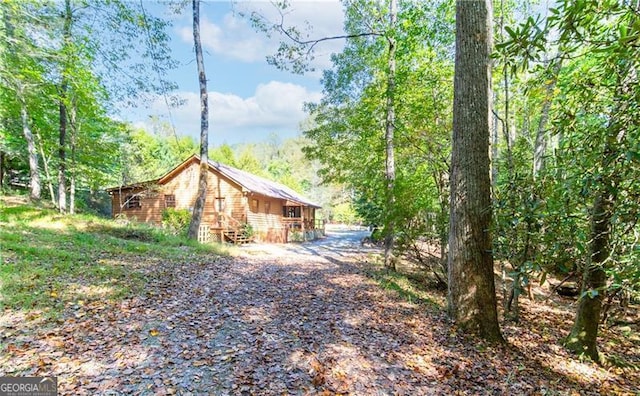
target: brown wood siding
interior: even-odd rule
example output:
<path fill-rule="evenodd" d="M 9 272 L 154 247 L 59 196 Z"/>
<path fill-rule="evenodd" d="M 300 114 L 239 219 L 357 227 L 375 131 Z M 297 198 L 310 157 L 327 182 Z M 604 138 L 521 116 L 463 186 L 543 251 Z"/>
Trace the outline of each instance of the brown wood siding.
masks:
<path fill-rule="evenodd" d="M 247 206 L 248 206 L 246 198 L 240 189 L 230 195 L 230 202 L 227 202 L 227 213 L 238 222 L 243 223 L 247 221 Z"/>
<path fill-rule="evenodd" d="M 241 204 L 242 193 L 241 189 L 238 185 L 214 172 L 209 172 L 208 180 L 207 197 L 204 210 L 202 223 L 209 225 L 217 225 L 218 221 L 218 217 L 217 198 L 223 198 L 225 203 L 222 213 L 228 216 L 231 216 L 237 220 L 242 221 L 241 215 L 245 211 L 237 209 Z M 186 167 L 172 179 L 167 181 L 163 189 L 166 191 L 173 191 L 176 196 L 176 208 L 185 209 L 189 209 L 193 208 L 197 194 L 199 171 L 199 165 L 196 160 Z"/>
<path fill-rule="evenodd" d="M 254 199 L 258 199 L 258 206 L 257 210 L 249 204 L 251 209 L 248 212 L 248 221 L 256 231 L 259 230 L 264 231 L 270 228 L 282 228 L 282 200 L 256 195 L 254 195 L 248 198 L 249 203 Z"/>
<path fill-rule="evenodd" d="M 166 181 L 164 185 L 158 187 L 157 192 L 141 194 L 141 208 L 120 209 L 121 203 L 119 191 L 112 192 L 112 208 L 114 217 L 120 213 L 131 219 L 158 225 L 162 224 L 162 213 L 165 208 L 164 195 L 171 194 L 175 196 L 175 209 L 193 209 L 198 187 L 199 166 L 198 161 L 193 161 L 172 178 Z M 213 172 L 209 172 L 207 198 L 203 215 L 202 224 L 211 225 L 217 225 L 218 215 L 216 205 L 216 198 L 225 198 L 225 203 L 224 213 L 233 217 L 240 222 L 244 221 L 245 209 L 241 199 L 243 195 L 240 187 L 233 182 Z M 131 191 L 122 191 L 122 202 L 126 196 L 132 193 Z M 142 190 L 134 190 L 133 193 L 140 193 Z"/>
<path fill-rule="evenodd" d="M 141 189 L 135 189 L 133 190 L 124 190 L 120 192 L 116 191 L 112 193 L 112 212 L 114 216 L 123 215 L 129 219 L 149 223 L 161 222 L 161 209 L 164 205 L 164 195 L 156 191 L 152 191 Z M 128 196 L 135 195 L 140 196 L 140 207 L 134 208 L 126 208 L 126 201 Z"/>
<path fill-rule="evenodd" d="M 284 237 L 284 227 L 282 221 L 282 214 L 283 200 L 264 196 L 258 194 L 249 196 L 247 200 L 249 208 L 248 212 L 247 221 L 253 228 L 257 240 L 269 242 L 285 242 Z M 258 200 L 258 205 L 257 209 L 251 204 L 254 199 Z"/>

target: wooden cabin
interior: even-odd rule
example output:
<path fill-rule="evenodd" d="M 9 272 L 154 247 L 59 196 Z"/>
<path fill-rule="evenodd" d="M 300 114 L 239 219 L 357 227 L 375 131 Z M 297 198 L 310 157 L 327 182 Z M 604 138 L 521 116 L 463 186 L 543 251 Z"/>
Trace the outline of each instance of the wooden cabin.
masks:
<path fill-rule="evenodd" d="M 209 161 L 208 189 L 200 232 L 202 241 L 213 240 L 236 243 L 246 241 L 244 229 L 249 225 L 253 232 L 252 239 L 264 242 L 280 243 L 316 239 L 324 233 L 323 223 L 316 218 L 316 210 L 319 206 L 286 186 L 217 162 Z M 157 180 L 117 187 L 107 190 L 112 198 L 112 213 L 114 217 L 124 216 L 130 219 L 157 225 L 162 225 L 162 212 L 167 208 L 186 209 L 192 212 L 198 189 L 200 157 L 195 154 Z"/>

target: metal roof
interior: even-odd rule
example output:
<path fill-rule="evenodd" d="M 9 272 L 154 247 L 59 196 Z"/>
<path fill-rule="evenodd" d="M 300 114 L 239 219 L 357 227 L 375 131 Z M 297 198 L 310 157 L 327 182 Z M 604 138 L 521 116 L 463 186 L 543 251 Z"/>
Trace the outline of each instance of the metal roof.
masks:
<path fill-rule="evenodd" d="M 232 180 L 248 191 L 270 197 L 282 199 L 313 207 L 320 208 L 321 206 L 311 201 L 285 185 L 275 182 L 218 162 L 213 161 L 209 161 L 209 166 L 228 178 Z"/>

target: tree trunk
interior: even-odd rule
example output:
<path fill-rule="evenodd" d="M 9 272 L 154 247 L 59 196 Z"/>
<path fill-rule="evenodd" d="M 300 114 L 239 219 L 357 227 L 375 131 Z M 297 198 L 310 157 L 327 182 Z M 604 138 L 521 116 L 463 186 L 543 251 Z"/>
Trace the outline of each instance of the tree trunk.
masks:
<path fill-rule="evenodd" d="M 67 66 L 65 62 L 62 67 L 62 74 L 60 88 L 59 111 L 59 147 L 58 154 L 59 158 L 58 179 L 58 208 L 61 214 L 67 212 L 66 193 L 66 144 L 67 122 L 67 116 L 66 99 L 68 87 L 67 74 Z M 71 36 L 72 13 L 70 0 L 65 0 L 65 8 L 63 32 L 63 47 L 68 49 Z"/>
<path fill-rule="evenodd" d="M 490 0 L 457 0 L 456 5 L 456 49 L 454 89 L 453 127 L 450 202 L 450 221 L 448 267 L 448 302 L 449 314 L 459 326 L 491 342 L 504 342 L 498 325 L 490 230 L 492 213 L 491 202 L 489 149 L 491 81 L 492 13 Z"/>
<path fill-rule="evenodd" d="M 510 111 L 510 88 L 509 69 L 506 64 L 503 68 L 504 106 L 504 112 L 503 133 L 506 145 L 506 159 L 508 187 L 512 191 L 515 189 L 513 151 L 513 147 L 515 139 L 514 128 L 511 127 L 510 122 L 511 118 Z M 522 291 L 521 283 L 522 281 L 521 265 L 524 261 L 518 263 L 518 259 L 514 256 L 509 261 L 512 267 L 512 271 L 516 274 L 513 278 L 511 286 L 511 290 L 505 294 L 509 296 L 504 301 L 504 317 L 515 322 L 519 322 L 519 297 Z M 504 297 L 507 284 L 506 281 L 506 265 L 503 259 L 501 263 L 502 291 Z M 508 200 L 512 218 L 516 218 L 516 202 L 509 198 Z"/>
<path fill-rule="evenodd" d="M 440 264 L 443 272 L 447 272 L 448 250 L 448 229 L 446 219 L 448 214 L 449 208 L 448 206 L 449 202 L 447 187 L 448 180 L 445 172 L 437 172 L 434 177 L 435 183 L 438 189 L 439 203 L 439 209 L 440 209 L 438 222 L 438 231 L 440 247 Z"/>
<path fill-rule="evenodd" d="M 504 99 L 504 112 L 503 133 L 505 138 L 507 153 L 507 158 L 509 183 L 512 183 L 512 173 L 514 169 L 513 160 L 513 145 L 515 141 L 515 124 L 513 129 L 510 124 L 511 120 L 510 109 L 510 80 L 509 76 L 510 70 L 506 61 L 502 69 L 503 77 Z M 500 0 L 500 29 L 501 39 L 504 39 L 505 19 L 504 0 Z"/>
<path fill-rule="evenodd" d="M 5 162 L 5 156 L 4 152 L 0 151 L 0 189 L 3 189 L 4 187 L 4 176 L 5 170 L 4 172 L 5 166 L 4 167 Z"/>
<path fill-rule="evenodd" d="M 505 65 L 503 69 L 504 104 L 504 122 L 502 123 L 504 136 L 506 145 L 507 165 L 508 169 L 507 170 L 509 185 L 512 186 L 513 180 L 513 172 L 514 168 L 513 161 L 513 144 L 514 140 L 512 134 L 512 129 L 509 124 L 511 119 L 510 112 L 509 78 L 508 67 Z"/>
<path fill-rule="evenodd" d="M 77 135 L 78 133 L 76 120 L 77 107 L 77 103 L 74 96 L 72 103 L 70 114 L 70 118 L 71 134 L 70 138 L 71 160 L 71 165 L 69 175 L 69 180 L 70 184 L 69 189 L 69 213 L 74 215 L 75 211 L 75 203 L 76 181 L 76 147 Z"/>
<path fill-rule="evenodd" d="M 546 126 L 553 97 L 553 93 L 561 66 L 561 59 L 554 64 L 552 71 L 553 75 L 545 87 L 545 95 L 537 131 L 534 150 L 533 168 L 532 175 L 534 181 L 542 170 L 544 165 L 544 157 L 546 150 Z M 515 274 L 509 293 L 505 294 L 504 307 L 504 317 L 518 323 L 520 314 L 519 298 L 523 291 L 521 267 L 530 259 L 531 252 L 533 248 L 531 245 L 530 236 L 533 231 L 533 220 L 528 220 L 526 231 L 525 243 L 521 260 L 517 261 L 515 257 L 512 263 Z M 513 162 L 512 151 L 508 144 L 508 154 L 509 169 L 508 176 L 511 184 L 513 184 Z M 539 198 L 533 188 L 532 191 L 531 201 L 539 201 Z M 505 108 L 505 118 L 509 120 L 508 103 L 508 99 L 506 99 Z M 503 294 L 506 289 L 505 274 L 503 269 Z M 504 77 L 506 86 L 508 80 L 506 72 Z M 510 207 L 515 208 L 514 202 Z M 509 137 L 509 132 L 504 135 Z M 512 216 L 517 215 L 512 212 Z M 505 88 L 505 94 L 508 94 Z"/>
<path fill-rule="evenodd" d="M 51 175 L 49 170 L 47 156 L 46 158 L 43 145 L 43 141 L 40 135 L 36 129 L 36 136 L 38 140 L 39 144 L 39 149 L 42 160 L 43 166 L 45 173 L 46 182 L 48 187 L 49 192 L 51 201 L 53 207 L 57 207 L 57 203 L 54 191 Z"/>
<path fill-rule="evenodd" d="M 520 312 L 519 297 L 524 293 L 524 288 L 523 275 L 529 275 L 523 268 L 524 264 L 531 259 L 531 252 L 533 248 L 530 236 L 533 232 L 533 220 L 528 220 L 525 235 L 524 245 L 521 258 L 514 257 L 514 263 L 517 259 L 517 265 L 514 265 L 514 270 L 515 274 L 505 308 L 504 317 L 515 322 L 519 322 L 520 316 Z M 530 298 L 533 299 L 530 286 L 530 279 L 527 278 L 526 283 Z"/>
<path fill-rule="evenodd" d="M 38 164 L 38 157 L 33 134 L 29 125 L 29 121 L 25 101 L 20 94 L 20 107 L 21 119 L 23 130 L 23 134 L 27 143 L 28 158 L 30 173 L 30 199 L 35 201 L 41 199 L 41 183 Z"/>
<path fill-rule="evenodd" d="M 490 145 L 491 149 L 490 159 L 491 165 L 491 181 L 492 191 L 495 191 L 497 185 L 498 175 L 498 159 L 499 151 L 498 147 L 499 141 L 499 129 L 498 131 L 499 119 L 497 113 L 494 113 L 492 118 L 493 122 L 491 126 L 491 141 Z"/>
<path fill-rule="evenodd" d="M 23 132 L 27 146 L 28 159 L 30 174 L 30 200 L 39 200 L 41 197 L 41 183 L 38 162 L 38 158 L 33 135 L 30 126 L 24 89 L 23 85 L 17 78 L 13 84 L 20 107 L 20 113 Z M 7 36 L 11 40 L 7 40 L 7 47 L 10 52 L 18 52 L 13 43 L 14 30 L 9 16 L 6 12 L 3 16 L 3 21 Z M 0 178 L 3 179 L 3 173 Z M 0 184 L 3 182 L 0 179 Z"/>
<path fill-rule="evenodd" d="M 385 267 L 394 270 L 396 269 L 396 260 L 393 254 L 393 250 L 395 242 L 395 238 L 394 234 L 395 230 L 395 180 L 396 176 L 395 167 L 395 157 L 394 140 L 395 124 L 396 56 L 396 50 L 397 42 L 395 36 L 395 28 L 397 17 L 397 4 L 396 0 L 391 0 L 389 5 L 391 34 L 388 38 L 388 61 L 386 118 L 385 142 L 386 152 L 386 170 L 385 174 L 386 184 L 386 209 L 385 240 L 384 263 Z"/>
<path fill-rule="evenodd" d="M 66 105 L 64 103 L 67 84 L 63 77 L 63 81 L 61 85 L 60 92 L 61 97 L 59 103 L 59 144 L 58 155 L 59 159 L 58 176 L 58 208 L 61 213 L 65 213 L 67 209 L 66 200 L 66 143 L 67 121 Z"/>
<path fill-rule="evenodd" d="M 610 236 L 611 217 L 613 212 L 614 197 L 607 193 L 601 193 L 595 200 L 593 207 L 591 233 L 592 239 L 590 244 L 591 258 L 584 269 L 582 290 L 579 304 L 574 324 L 570 333 L 565 342 L 567 348 L 577 353 L 583 353 L 596 362 L 602 362 L 597 347 L 597 338 L 600 316 L 606 283 L 606 275 L 603 264 L 610 254 L 610 246 L 609 242 Z"/>
<path fill-rule="evenodd" d="M 208 104 L 207 83 L 204 65 L 200 34 L 199 10 L 200 0 L 193 0 L 193 34 L 199 80 L 200 92 L 201 118 L 200 151 L 200 169 L 198 195 L 194 207 L 191 221 L 189 226 L 188 235 L 189 239 L 197 239 L 199 229 L 206 200 L 208 168 Z"/>
<path fill-rule="evenodd" d="M 75 214 L 75 201 L 76 181 L 75 174 L 72 173 L 69 178 L 69 213 L 71 214 Z M 74 166 L 73 163 L 72 166 Z"/>
<path fill-rule="evenodd" d="M 559 56 L 552 69 L 552 75 L 545 85 L 545 94 L 537 130 L 535 142 L 533 164 L 533 179 L 536 180 L 541 171 L 544 169 L 544 159 L 546 152 L 547 144 L 546 131 L 549 115 L 549 113 L 553 99 L 553 94 L 557 81 L 558 76 L 562 66 L 562 60 Z"/>

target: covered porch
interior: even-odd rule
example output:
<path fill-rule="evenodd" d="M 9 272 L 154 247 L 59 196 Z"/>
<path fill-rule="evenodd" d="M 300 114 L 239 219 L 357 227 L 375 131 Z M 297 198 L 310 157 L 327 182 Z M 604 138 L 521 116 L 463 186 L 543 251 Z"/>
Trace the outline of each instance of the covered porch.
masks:
<path fill-rule="evenodd" d="M 316 239 L 324 235 L 324 220 L 316 218 L 316 208 L 295 202 L 287 201 L 283 206 L 282 219 L 282 223 L 287 233 L 287 241 L 304 241 Z"/>

